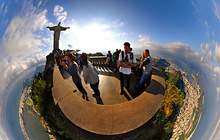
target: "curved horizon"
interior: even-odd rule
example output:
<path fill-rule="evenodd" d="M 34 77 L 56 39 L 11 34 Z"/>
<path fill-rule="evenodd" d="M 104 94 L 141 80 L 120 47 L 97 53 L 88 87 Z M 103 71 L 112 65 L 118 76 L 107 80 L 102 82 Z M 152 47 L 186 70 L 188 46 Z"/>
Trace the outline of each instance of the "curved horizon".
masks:
<path fill-rule="evenodd" d="M 218 139 L 220 135 L 220 125 L 220 109 L 217 108 L 220 104 L 220 54 L 220 4 L 217 0 L 207 1 L 200 1 L 196 0 L 164 2 L 163 0 L 155 1 L 141 1 L 137 2 L 129 1 L 101 1 L 97 0 L 92 2 L 88 0 L 83 2 L 67 0 L 64 2 L 54 2 L 50 0 L 45 1 L 39 0 L 34 1 L 22 0 L 2 0 L 0 3 L 0 15 L 1 19 L 0 24 L 0 65 L 0 79 L 1 83 L 0 88 L 0 139 L 15 139 L 8 126 L 7 115 L 7 109 L 10 105 L 9 97 L 13 97 L 15 93 L 10 92 L 16 84 L 16 79 L 32 68 L 45 61 L 47 56 L 53 49 L 53 33 L 45 27 L 57 25 L 60 21 L 62 26 L 69 27 L 71 29 L 61 32 L 60 38 L 60 49 L 79 49 L 84 52 L 90 53 L 101 52 L 105 53 L 110 49 L 112 53 L 117 49 L 123 49 L 123 42 L 130 41 L 134 54 L 141 55 L 144 49 L 149 49 L 152 56 L 158 56 L 170 60 L 184 70 L 188 72 L 200 72 L 200 87 L 205 89 L 205 98 L 201 118 L 197 127 L 191 138 L 192 140 L 201 139 Z"/>

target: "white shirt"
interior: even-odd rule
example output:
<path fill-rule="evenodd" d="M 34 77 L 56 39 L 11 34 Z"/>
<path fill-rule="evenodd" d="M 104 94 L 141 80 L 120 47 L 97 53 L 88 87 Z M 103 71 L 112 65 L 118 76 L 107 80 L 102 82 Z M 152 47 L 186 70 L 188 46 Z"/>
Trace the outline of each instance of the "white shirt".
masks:
<path fill-rule="evenodd" d="M 127 75 L 131 74 L 131 68 L 125 68 L 120 66 L 119 71 L 120 72 Z M 133 54 L 133 60 L 129 57 L 131 56 L 130 53 L 127 53 L 128 57 L 128 61 L 130 64 L 135 63 L 136 63 L 136 59 L 134 53 Z M 122 61 L 122 55 L 120 52 L 119 57 L 119 61 Z M 126 55 L 125 51 L 124 54 L 124 60 L 126 56 Z"/>
<path fill-rule="evenodd" d="M 95 84 L 99 81 L 98 72 L 90 62 L 89 61 L 87 67 L 85 64 L 83 67 L 83 73 L 84 81 L 87 83 L 89 83 L 93 85 Z"/>

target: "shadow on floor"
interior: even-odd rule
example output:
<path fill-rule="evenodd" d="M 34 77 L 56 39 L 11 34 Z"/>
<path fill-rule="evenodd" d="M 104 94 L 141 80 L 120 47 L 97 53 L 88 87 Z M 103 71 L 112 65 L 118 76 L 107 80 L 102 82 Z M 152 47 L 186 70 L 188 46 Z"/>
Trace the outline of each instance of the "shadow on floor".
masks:
<path fill-rule="evenodd" d="M 151 77 L 148 78 L 146 84 L 145 82 L 145 86 L 144 86 L 140 89 L 138 90 L 133 88 L 136 86 L 137 86 L 140 80 L 141 76 L 141 74 L 133 73 L 131 76 L 131 80 L 130 84 L 129 93 L 127 92 L 125 92 L 124 96 L 129 100 L 133 99 L 137 97 L 143 93 L 147 88 L 150 84 L 151 80 Z M 112 69 L 113 68 L 105 67 L 100 67 L 96 66 L 97 71 L 98 69 L 99 74 L 107 76 L 111 76 L 117 78 L 119 80 L 120 80 L 119 77 L 119 73 L 114 73 Z M 125 86 L 127 84 L 126 80 L 125 82 Z"/>
<path fill-rule="evenodd" d="M 141 75 L 136 73 L 133 73 L 131 76 L 131 78 L 130 87 L 128 92 L 123 92 L 126 94 L 123 94 L 128 101 L 129 101 L 137 97 L 143 93 L 145 91 L 151 91 L 151 92 L 153 94 L 157 93 L 157 90 L 152 91 L 151 90 L 155 87 L 153 87 L 149 88 L 149 90 L 147 89 L 150 84 L 151 80 L 151 77 L 148 78 L 146 83 L 145 84 L 142 88 L 138 90 L 134 88 L 134 87 L 138 85 L 139 81 L 140 81 Z M 119 81 L 119 73 L 117 72 L 118 73 L 113 72 L 113 69 L 109 67 L 100 67 L 96 66 L 97 71 L 98 69 L 99 74 L 107 76 L 111 76 L 117 78 Z M 67 72 L 66 71 L 61 69 L 61 71 L 60 71 L 64 79 L 68 79 L 71 75 Z M 103 102 L 101 98 L 100 99 L 96 98 L 97 105 L 98 104 L 103 104 Z M 154 72 L 155 75 L 157 75 L 157 73 L 158 72 Z M 125 82 L 125 86 L 127 84 L 126 80 Z M 158 90 L 162 88 L 164 87 L 160 87 Z M 158 73 L 159 76 L 161 74 L 159 73 Z"/>

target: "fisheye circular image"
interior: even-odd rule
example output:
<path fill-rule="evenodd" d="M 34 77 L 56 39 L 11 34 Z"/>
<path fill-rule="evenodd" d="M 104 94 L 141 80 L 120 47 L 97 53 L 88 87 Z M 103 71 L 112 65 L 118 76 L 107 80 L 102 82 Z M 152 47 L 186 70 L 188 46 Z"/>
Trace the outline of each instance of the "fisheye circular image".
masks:
<path fill-rule="evenodd" d="M 220 95 L 220 0 L 187 0 L 183 1 L 145 0 L 136 1 L 128 0 L 112 1 L 102 0 L 56 0 L 0 0 L 0 83 L 0 140 L 220 140 L 220 134 Z"/>

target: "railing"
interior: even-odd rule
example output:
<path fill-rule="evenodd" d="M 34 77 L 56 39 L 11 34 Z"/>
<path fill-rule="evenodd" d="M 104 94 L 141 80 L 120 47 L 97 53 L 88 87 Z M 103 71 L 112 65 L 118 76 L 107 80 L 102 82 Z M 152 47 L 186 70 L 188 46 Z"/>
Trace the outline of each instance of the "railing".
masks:
<path fill-rule="evenodd" d="M 96 57 L 89 57 L 89 61 L 95 66 L 108 67 L 109 66 L 106 62 L 107 57 L 105 56 L 98 56 Z"/>
<path fill-rule="evenodd" d="M 94 57 L 89 57 L 89 61 L 95 66 L 105 67 L 109 67 L 112 65 L 109 65 L 106 61 L 107 57 L 105 56 L 92 56 Z M 140 62 L 140 59 L 138 58 L 136 58 L 137 64 L 141 63 Z"/>

